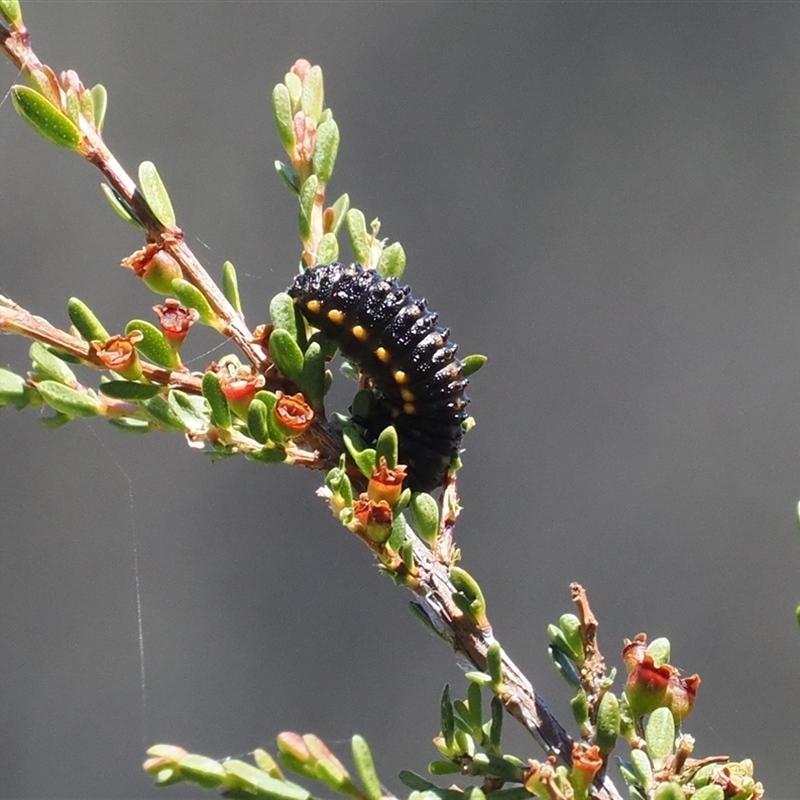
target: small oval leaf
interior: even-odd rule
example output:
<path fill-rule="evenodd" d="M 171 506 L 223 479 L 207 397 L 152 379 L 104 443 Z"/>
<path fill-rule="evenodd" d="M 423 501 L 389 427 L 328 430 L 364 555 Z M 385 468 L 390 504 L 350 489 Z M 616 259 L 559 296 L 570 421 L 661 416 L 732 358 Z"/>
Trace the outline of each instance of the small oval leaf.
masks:
<path fill-rule="evenodd" d="M 147 400 L 165 391 L 164 387 L 151 384 L 145 384 L 132 381 L 122 381 L 118 380 L 101 383 L 98 390 L 104 395 L 113 399 L 133 401 Z"/>
<path fill-rule="evenodd" d="M 47 404 L 60 413 L 70 417 L 92 417 L 101 414 L 101 406 L 94 397 L 53 380 L 39 381 L 36 388 Z"/>
<path fill-rule="evenodd" d="M 138 173 L 140 189 L 150 208 L 161 223 L 166 227 L 175 227 L 176 219 L 173 207 L 165 186 L 153 162 L 144 160 L 139 166 Z"/>
<path fill-rule="evenodd" d="M 28 87 L 18 85 L 11 88 L 11 96 L 14 107 L 20 116 L 38 133 L 49 142 L 58 146 L 73 150 L 79 150 L 82 138 L 79 128 L 61 111 L 40 93 Z"/>
<path fill-rule="evenodd" d="M 132 320 L 126 325 L 126 336 L 135 331 L 141 332 L 143 338 L 135 345 L 137 350 L 146 358 L 154 363 L 167 368 L 175 368 L 175 356 L 162 331 L 152 324 L 143 320 Z"/>

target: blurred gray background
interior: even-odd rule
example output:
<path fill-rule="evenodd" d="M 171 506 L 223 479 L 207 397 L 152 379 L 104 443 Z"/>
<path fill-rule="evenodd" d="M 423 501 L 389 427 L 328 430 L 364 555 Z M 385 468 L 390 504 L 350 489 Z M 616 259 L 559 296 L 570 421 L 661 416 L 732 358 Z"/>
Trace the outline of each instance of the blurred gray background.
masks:
<path fill-rule="evenodd" d="M 547 661 L 545 626 L 569 608 L 568 582 L 583 581 L 600 618 L 603 650 L 617 664 L 622 638 L 642 631 L 671 638 L 674 663 L 704 679 L 689 730 L 700 753 L 752 757 L 771 798 L 797 798 L 799 634 L 794 619 L 800 563 L 795 507 L 800 495 L 800 10 L 797 3 L 489 3 L 27 2 L 22 5 L 37 53 L 57 69 L 76 68 L 87 83 L 103 82 L 111 95 L 105 138 L 128 170 L 152 158 L 166 181 L 189 241 L 216 275 L 224 258 L 237 264 L 250 324 L 264 321 L 268 299 L 289 283 L 298 259 L 294 201 L 271 170 L 281 151 L 270 120 L 269 91 L 298 56 L 321 64 L 343 140 L 330 197 L 344 191 L 408 253 L 407 279 L 450 326 L 463 354 L 485 352 L 491 360 L 469 391 L 478 426 L 469 436 L 460 486 L 465 509 L 458 530 L 466 567 L 481 581 L 498 638 L 562 716 L 569 694 Z M 314 495 L 319 475 L 236 460 L 212 464 L 173 434 L 125 438 L 98 420 L 45 433 L 32 412 L 0 411 L 0 791 L 3 797 L 195 797 L 193 788 L 156 791 L 140 769 L 145 744 L 166 741 L 219 757 L 270 745 L 279 730 L 315 731 L 343 752 L 353 731 L 366 735 L 389 787 L 402 767 L 424 772 L 438 728 L 437 701 L 444 681 L 465 688 L 451 654 L 408 616 L 405 593 L 377 574 L 365 549 L 338 527 Z M 147 317 L 156 298 L 117 264 L 141 239 L 106 206 L 93 168 L 33 136 L 7 102 L 0 109 L 0 289 L 31 310 L 65 325 L 67 297 L 79 295 L 116 331 L 133 317 Z M 142 709 L 134 573 L 134 538 L 138 546 L 147 687 Z M 0 364 L 26 369 L 26 341 L 0 339 Z M 516 733 L 509 742 L 521 756 L 539 755 L 526 737 Z M 218 343 L 207 333 L 192 338 L 195 356 Z M 15 83 L 15 70 L 2 62 L 0 84 Z"/>

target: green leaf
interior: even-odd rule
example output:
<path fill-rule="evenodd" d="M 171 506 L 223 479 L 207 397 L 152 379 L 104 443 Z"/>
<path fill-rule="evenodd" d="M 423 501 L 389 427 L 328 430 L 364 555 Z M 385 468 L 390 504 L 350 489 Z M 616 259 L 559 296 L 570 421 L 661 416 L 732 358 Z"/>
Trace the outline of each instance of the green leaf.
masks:
<path fill-rule="evenodd" d="M 284 163 L 277 159 L 274 163 L 274 167 L 278 175 L 290 191 L 297 195 L 300 191 L 300 187 L 299 183 L 300 179 L 299 174 L 293 166 Z"/>
<path fill-rule="evenodd" d="M 336 262 L 339 256 L 339 250 L 338 241 L 336 235 L 330 232 L 323 235 L 318 245 L 316 257 L 316 263 L 327 265 Z"/>
<path fill-rule="evenodd" d="M 470 717 L 466 720 L 471 725 L 474 731 L 479 731 L 483 723 L 482 694 L 481 688 L 478 684 L 472 683 L 468 686 L 467 699 L 467 706 Z"/>
<path fill-rule="evenodd" d="M 18 0 L 0 0 L 0 15 L 9 23 L 14 26 L 21 22 L 21 12 Z"/>
<path fill-rule="evenodd" d="M 448 748 L 452 748 L 454 743 L 455 727 L 455 720 L 453 706 L 450 694 L 450 684 L 445 684 L 441 697 L 440 704 L 441 728 L 442 735 Z"/>
<path fill-rule="evenodd" d="M 114 380 L 100 383 L 99 390 L 103 395 L 113 399 L 131 401 L 139 401 L 149 399 L 165 391 L 164 387 L 156 385 L 120 380 Z"/>
<path fill-rule="evenodd" d="M 434 760 L 428 764 L 428 771 L 433 775 L 444 775 L 461 773 L 461 765 L 452 761 L 438 760 Z"/>
<path fill-rule="evenodd" d="M 405 541 L 406 537 L 406 523 L 404 515 L 401 513 L 399 514 L 394 514 L 392 522 L 391 532 L 386 542 L 387 547 L 399 552 Z"/>
<path fill-rule="evenodd" d="M 107 108 L 107 92 L 105 88 L 102 84 L 96 84 L 90 91 L 90 95 L 92 99 L 93 107 L 94 124 L 98 131 L 101 132 L 104 124 Z"/>
<path fill-rule="evenodd" d="M 223 294 L 234 309 L 241 315 L 242 310 L 238 286 L 237 274 L 234 265 L 229 261 L 225 261 L 223 265 L 222 282 L 222 286 Z"/>
<path fill-rule="evenodd" d="M 93 417 L 101 413 L 101 406 L 97 400 L 85 392 L 79 391 L 54 380 L 44 380 L 37 383 L 37 390 L 47 404 L 60 413 L 72 417 Z"/>
<path fill-rule="evenodd" d="M 232 423 L 230 409 L 228 405 L 227 399 L 222 391 L 220 380 L 216 374 L 212 372 L 207 372 L 203 375 L 202 384 L 202 389 L 203 395 L 208 402 L 211 410 L 211 421 L 217 427 L 224 429 L 230 429 Z"/>
<path fill-rule="evenodd" d="M 76 376 L 66 363 L 52 353 L 39 342 L 33 342 L 28 350 L 34 369 L 34 377 L 38 380 L 47 379 L 68 385 L 77 385 Z"/>
<path fill-rule="evenodd" d="M 653 796 L 655 800 L 685 800 L 686 796 L 682 788 L 679 784 L 672 782 L 666 782 L 658 785 L 656 788 Z M 720 790 L 720 800 L 725 796 Z M 696 794 L 692 797 L 697 798 Z"/>
<path fill-rule="evenodd" d="M 631 764 L 635 772 L 636 778 L 646 792 L 649 792 L 653 781 L 653 773 L 652 764 L 646 752 L 640 749 L 632 749 L 630 754 Z"/>
<path fill-rule="evenodd" d="M 604 758 L 613 750 L 620 732 L 620 706 L 616 695 L 608 690 L 603 696 L 598 706 L 595 739 L 594 743 L 600 748 L 601 753 Z"/>
<path fill-rule="evenodd" d="M 406 266 L 406 256 L 403 247 L 398 241 L 383 249 L 376 266 L 376 271 L 382 276 L 386 278 L 393 277 L 399 280 L 401 278 Z"/>
<path fill-rule="evenodd" d="M 282 328 L 275 328 L 270 335 L 268 347 L 273 361 L 280 372 L 291 381 L 298 383 L 302 380 L 304 361 L 304 356 L 297 342 L 290 332 Z"/>
<path fill-rule="evenodd" d="M 285 292 L 280 292 L 271 299 L 269 306 L 269 313 L 271 322 L 276 329 L 280 328 L 286 331 L 297 341 L 298 331 L 296 313 L 296 307 L 292 298 Z"/>
<path fill-rule="evenodd" d="M 331 227 L 330 232 L 337 236 L 350 206 L 350 201 L 348 193 L 344 193 L 335 201 L 331 207 L 333 211 L 333 223 Z"/>
<path fill-rule="evenodd" d="M 248 460 L 267 465 L 281 463 L 285 462 L 286 458 L 286 453 L 284 447 L 278 447 L 264 448 L 264 449 L 249 453 L 245 453 Z"/>
<path fill-rule="evenodd" d="M 125 433 L 136 434 L 141 434 L 150 432 L 152 428 L 151 424 L 147 421 L 134 418 L 126 417 L 119 418 L 113 417 L 108 417 L 108 423 Z"/>
<path fill-rule="evenodd" d="M 297 74 L 290 72 L 284 76 L 284 82 L 288 89 L 293 110 L 295 110 L 299 105 L 302 94 L 302 82 Z"/>
<path fill-rule="evenodd" d="M 161 395 L 157 395 L 151 399 L 140 403 L 139 407 L 146 416 L 159 427 L 166 430 L 173 430 L 183 432 L 187 429 L 179 413 L 177 414 L 171 403 Z"/>
<path fill-rule="evenodd" d="M 502 651 L 499 643 L 495 642 L 488 648 L 486 657 L 487 663 L 487 671 L 491 677 L 493 687 L 498 687 L 502 685 L 503 681 Z"/>
<path fill-rule="evenodd" d="M 322 113 L 324 97 L 323 74 L 320 66 L 314 65 L 306 74 L 302 82 L 302 92 L 300 100 L 301 109 L 307 117 L 317 121 Z"/>
<path fill-rule="evenodd" d="M 23 408 L 27 405 L 27 386 L 25 380 L 20 376 L 7 370 L 0 368 L 0 408 L 8 405 L 12 405 L 19 410 Z"/>
<path fill-rule="evenodd" d="M 138 228 L 143 228 L 143 225 L 127 201 L 118 194 L 113 188 L 106 184 L 102 183 L 101 188 L 106 198 L 113 209 L 122 219 Z"/>
<path fill-rule="evenodd" d="M 348 451 L 359 469 L 365 477 L 371 478 L 374 467 L 375 457 L 375 449 L 364 447 L 360 447 L 364 443 L 351 427 L 343 431 L 343 440 Z"/>
<path fill-rule="evenodd" d="M 311 795 L 306 789 L 292 782 L 277 779 L 265 773 L 253 766 L 237 759 L 230 759 L 223 762 L 222 766 L 228 775 L 235 779 L 232 783 L 226 780 L 225 783 L 233 788 L 242 788 L 249 792 L 255 793 L 276 800 L 311 800 Z"/>
<path fill-rule="evenodd" d="M 110 335 L 87 305 L 77 298 L 73 297 L 68 300 L 68 314 L 71 321 L 82 337 L 87 341 L 91 341 L 98 340 L 105 343 Z"/>
<path fill-rule="evenodd" d="M 396 429 L 390 425 L 383 430 L 378 437 L 375 448 L 376 453 L 375 458 L 375 468 L 380 467 L 380 457 L 385 458 L 387 466 L 391 469 L 396 468 L 398 461 L 398 437 Z"/>
<path fill-rule="evenodd" d="M 42 428 L 49 431 L 53 431 L 65 426 L 67 424 L 72 421 L 73 417 L 58 412 L 53 415 L 40 417 L 38 421 Z"/>
<path fill-rule="evenodd" d="M 669 641 L 666 637 L 662 637 L 653 640 L 646 648 L 646 653 L 652 657 L 656 668 L 669 663 L 671 646 Z"/>
<path fill-rule="evenodd" d="M 675 740 L 675 724 L 670 708 L 662 707 L 654 710 L 650 715 L 645 730 L 645 740 L 647 744 L 649 754 L 657 768 L 660 762 L 672 753 Z"/>
<path fill-rule="evenodd" d="M 79 129 L 68 117 L 40 93 L 28 87 L 18 85 L 12 87 L 10 91 L 13 105 L 20 116 L 38 133 L 49 142 L 58 146 L 73 150 L 78 150 L 80 146 L 82 137 Z"/>
<path fill-rule="evenodd" d="M 141 333 L 143 337 L 134 347 L 146 358 L 156 364 L 171 369 L 175 367 L 175 356 L 167 341 L 165 336 L 161 330 L 149 322 L 142 320 L 131 320 L 125 328 L 126 335 L 130 335 L 134 330 Z"/>
<path fill-rule="evenodd" d="M 324 185 L 330 182 L 334 169 L 340 138 L 339 130 L 335 121 L 331 118 L 320 125 L 317 130 L 314 151 L 312 159 L 312 168 Z"/>
<path fill-rule="evenodd" d="M 725 795 L 722 787 L 718 785 L 708 785 L 697 790 L 692 796 L 692 800 L 724 800 Z"/>
<path fill-rule="evenodd" d="M 319 413 L 322 409 L 325 390 L 325 358 L 319 343 L 313 341 L 308 347 L 305 353 L 300 384 L 301 388 L 315 410 Z"/>
<path fill-rule="evenodd" d="M 414 493 L 411 498 L 410 507 L 412 526 L 417 534 L 429 545 L 434 545 L 439 529 L 439 508 L 435 499 L 427 493 Z"/>
<path fill-rule="evenodd" d="M 221 764 L 213 759 L 202 755 L 189 753 L 178 761 L 182 776 L 204 788 L 211 789 L 219 787 L 227 773 Z"/>
<path fill-rule="evenodd" d="M 483 753 L 476 753 L 473 758 L 473 762 L 481 771 L 503 779 L 509 781 L 522 782 L 524 770 L 516 764 L 511 763 L 503 757 L 496 756 Z"/>
<path fill-rule="evenodd" d="M 367 231 L 365 217 L 363 213 L 358 209 L 351 208 L 346 215 L 346 223 L 351 242 L 352 249 L 357 260 L 364 265 L 369 265 L 371 257 L 371 238 Z"/>
<path fill-rule="evenodd" d="M 172 389 L 168 395 L 168 405 L 172 413 L 181 423 L 187 432 L 203 432 L 210 422 L 210 406 L 203 396 L 191 395 L 177 389 Z"/>
<path fill-rule="evenodd" d="M 319 183 L 318 177 L 313 173 L 305 181 L 300 189 L 298 215 L 298 228 L 301 239 L 305 242 L 309 239 L 311 232 L 311 221 L 313 214 L 313 208 Z"/>
<path fill-rule="evenodd" d="M 477 671 L 469 671 L 465 673 L 465 677 L 468 681 L 473 682 L 481 686 L 492 686 L 493 681 L 491 677 L 488 673 Z"/>
<path fill-rule="evenodd" d="M 376 772 L 372 755 L 369 747 L 366 741 L 362 736 L 354 735 L 351 742 L 353 760 L 360 779 L 364 788 L 367 800 L 382 800 L 383 795 L 380 782 Z"/>
<path fill-rule="evenodd" d="M 483 355 L 474 354 L 464 358 L 462 362 L 462 374 L 464 377 L 468 377 L 481 369 L 489 358 Z"/>
<path fill-rule="evenodd" d="M 248 429 L 252 438 L 261 444 L 265 444 L 269 439 L 269 433 L 267 412 L 267 406 L 261 400 L 254 398 L 248 407 L 247 420 Z"/>
<path fill-rule="evenodd" d="M 489 735 L 489 749 L 494 752 L 499 753 L 501 748 L 501 742 L 504 714 L 504 707 L 502 702 L 497 696 L 493 696 L 490 703 L 491 715 L 491 725 Z"/>
<path fill-rule="evenodd" d="M 468 613 L 478 625 L 485 626 L 487 623 L 485 615 L 486 607 L 484 596 L 476 580 L 467 572 L 461 568 L 453 566 L 450 570 L 450 579 L 457 593 L 453 595 L 454 602 L 458 603 L 457 599 L 459 595 L 465 599 L 468 605 Z"/>
<path fill-rule="evenodd" d="M 200 321 L 207 325 L 220 329 L 221 323 L 208 301 L 199 289 L 187 281 L 181 278 L 177 278 L 171 281 L 172 289 L 179 301 L 186 307 L 195 309 L 199 314 Z"/>
<path fill-rule="evenodd" d="M 274 119 L 282 145 L 287 152 L 291 155 L 296 143 L 294 131 L 291 96 L 288 87 L 284 84 L 277 84 L 274 88 L 272 94 L 272 109 Z"/>
<path fill-rule="evenodd" d="M 548 653 L 557 671 L 572 688 L 580 688 L 580 676 L 573 660 L 561 648 L 551 644 L 548 649 Z"/>
<path fill-rule="evenodd" d="M 172 204 L 164 184 L 154 164 L 149 161 L 144 161 L 139 166 L 138 174 L 140 189 L 151 210 L 164 227 L 175 227 L 176 219 Z"/>
<path fill-rule="evenodd" d="M 571 656 L 578 665 L 582 664 L 585 658 L 584 649 L 581 633 L 581 624 L 579 618 L 573 614 L 568 613 L 561 616 L 559 622 L 559 626 L 563 634 L 568 647 L 567 654 Z"/>

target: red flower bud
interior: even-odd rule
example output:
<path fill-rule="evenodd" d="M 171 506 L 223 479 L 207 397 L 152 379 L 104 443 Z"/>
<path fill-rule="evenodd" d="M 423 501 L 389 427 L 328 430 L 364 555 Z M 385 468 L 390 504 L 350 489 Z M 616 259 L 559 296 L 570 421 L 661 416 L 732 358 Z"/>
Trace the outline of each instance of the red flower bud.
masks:
<path fill-rule="evenodd" d="M 253 373 L 249 367 L 234 368 L 232 364 L 217 367 L 216 372 L 220 382 L 220 389 L 225 396 L 231 409 L 238 416 L 242 419 L 246 419 L 249 406 L 255 395 L 265 384 L 265 379 L 263 375 Z"/>
<path fill-rule="evenodd" d="M 189 309 L 183 306 L 176 299 L 167 299 L 164 304 L 154 306 L 153 309 L 158 316 L 161 328 L 169 343 L 176 349 L 182 344 L 190 328 L 199 317 L 199 312 L 194 309 Z"/>
<path fill-rule="evenodd" d="M 652 657 L 644 651 L 646 640 L 641 634 L 632 642 L 626 641 L 623 655 L 629 674 L 625 692 L 635 719 L 663 706 L 669 708 L 678 724 L 689 716 L 693 707 L 700 682 L 698 674 L 683 679 L 679 670 L 668 664 L 656 665 Z"/>

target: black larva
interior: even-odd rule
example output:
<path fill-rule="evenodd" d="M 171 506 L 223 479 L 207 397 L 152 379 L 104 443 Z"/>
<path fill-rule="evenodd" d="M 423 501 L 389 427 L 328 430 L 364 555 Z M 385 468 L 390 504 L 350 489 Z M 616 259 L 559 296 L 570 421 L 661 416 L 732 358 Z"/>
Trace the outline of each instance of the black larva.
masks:
<path fill-rule="evenodd" d="M 408 466 L 407 485 L 415 491 L 427 491 L 441 484 L 453 456 L 459 450 L 468 400 L 465 391 L 468 381 L 462 374 L 463 366 L 456 356 L 457 346 L 448 340 L 449 330 L 436 325 L 438 315 L 428 310 L 425 300 L 412 297 L 408 286 L 400 286 L 394 278 L 386 279 L 358 264 L 335 264 L 310 267 L 297 277 L 288 292 L 308 322 L 337 344 L 344 357 L 356 364 L 371 381 L 378 396 L 378 416 L 376 431 L 392 423 L 398 432 L 400 462 Z"/>

